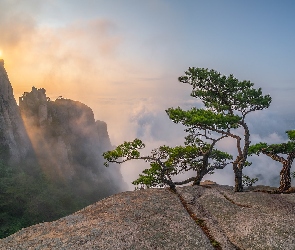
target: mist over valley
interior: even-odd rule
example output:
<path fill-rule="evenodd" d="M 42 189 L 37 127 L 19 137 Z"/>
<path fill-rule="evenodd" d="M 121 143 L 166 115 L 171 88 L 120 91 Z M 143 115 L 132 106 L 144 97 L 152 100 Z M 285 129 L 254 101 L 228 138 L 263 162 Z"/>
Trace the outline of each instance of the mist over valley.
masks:
<path fill-rule="evenodd" d="M 1 237 L 6 236 L 18 228 L 42 221 L 52 220 L 81 208 L 103 198 L 119 192 L 124 191 L 128 188 L 122 177 L 119 166 L 107 169 L 103 164 L 102 153 L 112 149 L 106 123 L 100 120 L 95 121 L 93 112 L 91 108 L 80 102 L 62 98 L 52 101 L 46 95 L 46 90 L 33 87 L 30 92 L 25 92 L 19 99 L 18 107 L 13 95 L 13 90 L 4 67 L 3 59 L 0 66 L 0 143 L 1 147 L 0 154 L 2 172 L 0 176 L 3 194 L 2 199 L 7 196 L 8 201 L 1 203 L 2 213 L 0 218 L 2 227 L 0 229 Z M 25 221 L 11 227 L 11 220 L 21 218 Z M 35 220 L 30 219 L 34 212 L 37 216 Z M 11 209 L 8 213 L 7 210 L 11 205 Z M 16 209 L 20 210 L 14 215 Z M 20 191 L 19 187 L 25 189 Z"/>

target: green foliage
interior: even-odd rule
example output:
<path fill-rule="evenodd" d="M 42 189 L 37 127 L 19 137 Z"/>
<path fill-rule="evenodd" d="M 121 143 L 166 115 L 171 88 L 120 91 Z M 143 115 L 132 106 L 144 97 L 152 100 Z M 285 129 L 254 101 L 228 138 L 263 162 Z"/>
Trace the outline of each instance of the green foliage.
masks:
<path fill-rule="evenodd" d="M 295 130 L 286 131 L 286 132 L 290 141 L 286 142 L 287 143 L 273 144 L 269 144 L 262 142 L 250 146 L 248 151 L 249 155 L 253 155 L 254 154 L 259 155 L 260 153 L 273 155 L 282 154 L 290 154 L 294 152 L 295 152 L 295 143 L 294 139 L 295 135 Z"/>
<path fill-rule="evenodd" d="M 226 137 L 231 137 L 237 140 L 237 145 L 238 155 L 232 163 L 236 176 L 236 191 L 242 191 L 242 177 L 241 173 L 244 166 L 250 165 L 247 161 L 250 133 L 247 125 L 245 122 L 245 116 L 250 112 L 263 109 L 268 108 L 271 102 L 271 97 L 268 95 L 262 95 L 262 90 L 253 88 L 254 84 L 249 81 L 240 81 L 232 75 L 228 76 L 224 76 L 213 70 L 192 67 L 187 70 L 184 76 L 179 77 L 180 82 L 187 83 L 192 86 L 191 96 L 198 98 L 203 102 L 205 108 L 195 108 L 185 111 L 180 108 L 170 108 L 165 111 L 171 120 L 176 123 L 181 123 L 187 128 L 184 130 L 190 134 L 186 138 L 185 146 L 181 146 L 172 148 L 165 146 L 160 147 L 152 151 L 150 155 L 145 157 L 141 156 L 138 150 L 144 147 L 143 142 L 136 138 L 133 142 L 125 142 L 114 150 L 104 153 L 104 158 L 106 159 L 105 166 L 109 166 L 109 162 L 122 163 L 134 159 L 143 159 L 150 163 L 150 168 L 145 170 L 133 184 L 141 184 L 147 187 L 159 186 L 168 184 L 172 187 L 177 184 L 183 184 L 194 180 L 194 184 L 198 184 L 203 176 L 208 173 L 212 173 L 214 169 L 222 169 L 228 163 L 227 160 L 232 160 L 232 156 L 224 152 L 214 149 L 217 142 Z M 197 172 L 197 176 L 177 183 L 172 181 L 171 177 L 190 170 Z M 232 131 L 240 127 L 244 128 L 244 143 L 240 143 L 243 139 Z"/>
<path fill-rule="evenodd" d="M 215 160 L 215 161 L 219 163 L 224 161 L 227 160 L 231 160 L 233 159 L 232 155 L 231 155 L 226 152 L 220 151 L 216 149 L 213 149 L 211 153 L 210 157 Z"/>
<path fill-rule="evenodd" d="M 242 191 L 242 169 L 247 165 L 248 148 L 250 144 L 250 132 L 245 120 L 246 115 L 251 112 L 268 108 L 271 102 L 271 97 L 268 95 L 263 95 L 261 88 L 255 89 L 254 84 L 249 81 L 240 81 L 232 75 L 225 76 L 214 70 L 210 70 L 202 68 L 196 68 L 192 67 L 187 70 L 184 76 L 179 77 L 179 82 L 187 83 L 192 86 L 191 96 L 198 98 L 203 102 L 205 109 L 199 109 L 193 108 L 188 111 L 184 111 L 179 108 L 175 109 L 168 109 L 167 112 L 170 118 L 176 123 L 181 123 L 189 128 L 185 130 L 191 134 L 199 135 L 211 140 L 220 140 L 225 137 L 231 137 L 237 140 L 237 148 L 238 154 L 236 158 L 233 162 L 233 167 L 235 174 L 235 191 Z M 234 130 L 240 127 L 244 128 L 244 138 L 242 139 Z"/>
<path fill-rule="evenodd" d="M 238 124 L 241 119 L 239 116 L 231 114 L 216 113 L 216 112 L 209 110 L 192 108 L 191 110 L 185 111 L 179 107 L 177 108 L 169 108 L 166 112 L 171 120 L 176 123 L 181 123 L 188 127 L 196 127 L 200 129 L 208 129 L 213 131 L 233 128 L 237 128 L 239 126 Z"/>
<path fill-rule="evenodd" d="M 246 161 L 245 160 L 244 167 L 251 166 L 252 164 L 252 162 Z"/>
<path fill-rule="evenodd" d="M 38 166 L 11 166 L 3 161 L 0 161 L 0 238 L 6 237 L 25 227 L 45 221 L 51 221 L 67 215 L 84 207 L 92 202 L 74 193 L 72 187 L 61 182 L 53 182 L 40 172 L 31 173 L 25 169 L 38 169 Z"/>
<path fill-rule="evenodd" d="M 219 242 L 215 240 L 211 240 L 211 243 L 213 247 L 220 247 L 220 243 Z"/>
<path fill-rule="evenodd" d="M 255 85 L 249 81 L 240 81 L 233 76 L 234 75 L 225 76 L 214 70 L 210 70 L 202 68 L 198 68 L 190 67 L 184 76 L 179 77 L 179 82 L 187 83 L 191 85 L 193 89 L 190 96 L 200 98 L 206 107 L 220 113 L 233 113 L 233 111 L 240 111 L 244 116 L 249 112 L 256 110 L 261 110 L 269 107 L 272 98 L 268 95 L 263 96 L 261 88 L 256 89 L 252 87 Z"/>
<path fill-rule="evenodd" d="M 124 158 L 124 162 L 125 161 L 132 159 L 136 159 L 140 158 L 140 152 L 137 150 L 144 148 L 145 146 L 145 144 L 139 139 L 135 139 L 134 141 L 130 142 L 125 142 L 117 147 L 116 148 L 115 150 L 105 152 L 103 155 L 103 156 L 107 161 L 103 164 L 107 167 L 109 166 L 109 162 L 116 162 L 118 159 L 123 158 Z"/>
<path fill-rule="evenodd" d="M 290 130 L 285 132 L 287 133 L 289 140 L 290 140 L 294 141 L 295 139 L 295 130 Z"/>
<path fill-rule="evenodd" d="M 290 141 L 286 143 L 276 144 L 269 144 L 261 142 L 254 145 L 251 145 L 249 148 L 248 154 L 251 155 L 255 154 L 258 155 L 261 153 L 266 154 L 287 154 L 292 153 L 295 149 L 295 142 L 291 141 Z"/>
<path fill-rule="evenodd" d="M 250 146 L 249 149 L 248 154 L 250 155 L 255 154 L 257 155 L 264 154 L 268 156 L 274 160 L 280 162 L 282 165 L 282 170 L 280 171 L 280 175 L 281 177 L 279 190 L 284 191 L 288 190 L 291 186 L 291 178 L 290 169 L 293 162 L 295 158 L 295 142 L 294 138 L 295 134 L 295 130 L 289 130 L 291 131 L 286 131 L 287 135 L 288 135 L 289 141 L 284 143 L 276 144 L 269 144 L 262 142 Z M 294 172 L 293 175 L 294 177 Z"/>
<path fill-rule="evenodd" d="M 250 146 L 248 150 L 248 154 L 251 155 L 255 154 L 259 155 L 263 149 L 267 148 L 268 147 L 267 143 L 260 142 L 260 143 L 255 144 Z"/>
<path fill-rule="evenodd" d="M 204 175 L 211 172 L 217 168 L 223 168 L 228 162 L 226 161 L 232 159 L 232 156 L 227 153 L 212 148 L 210 144 L 200 141 L 196 144 L 188 144 L 184 146 L 171 147 L 164 145 L 151 151 L 151 153 L 147 156 L 141 156 L 138 150 L 144 148 L 144 144 L 139 138 L 131 142 L 125 142 L 112 151 L 105 152 L 103 155 L 106 161 L 104 166 L 109 166 L 109 162 L 122 163 L 129 160 L 140 159 L 144 160 L 150 164 L 150 168 L 143 170 L 142 174 L 140 174 L 138 179 L 132 182 L 135 185 L 139 188 L 145 188 L 169 186 L 171 187 L 188 183 L 194 181 L 196 177 L 189 178 L 179 182 L 173 182 L 172 177 L 188 171 L 194 171 L 198 173 Z M 211 161 L 204 164 L 204 158 L 205 154 Z"/>
<path fill-rule="evenodd" d="M 148 169 L 143 170 L 142 174 L 139 175 L 139 178 L 132 182 L 132 184 L 136 186 L 136 189 L 148 188 L 157 187 L 162 187 L 166 184 L 164 184 L 161 177 L 162 173 L 162 169 L 160 165 L 154 162 L 155 163 L 150 163 L 150 168 Z"/>
<path fill-rule="evenodd" d="M 258 178 L 251 178 L 248 176 L 243 174 L 243 186 L 245 186 L 249 187 L 256 183 L 258 180 Z"/>

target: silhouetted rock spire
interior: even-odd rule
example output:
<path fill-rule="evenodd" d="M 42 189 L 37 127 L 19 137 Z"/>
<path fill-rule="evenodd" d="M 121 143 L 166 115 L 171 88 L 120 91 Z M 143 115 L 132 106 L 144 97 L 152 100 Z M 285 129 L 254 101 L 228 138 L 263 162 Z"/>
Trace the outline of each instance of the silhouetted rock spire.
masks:
<path fill-rule="evenodd" d="M 13 94 L 13 90 L 6 71 L 4 67 L 4 60 L 0 58 L 0 160 L 8 160 L 12 163 L 18 163 L 27 157 L 28 153 L 32 150 L 30 141 L 28 137 L 22 121 L 18 107 Z"/>

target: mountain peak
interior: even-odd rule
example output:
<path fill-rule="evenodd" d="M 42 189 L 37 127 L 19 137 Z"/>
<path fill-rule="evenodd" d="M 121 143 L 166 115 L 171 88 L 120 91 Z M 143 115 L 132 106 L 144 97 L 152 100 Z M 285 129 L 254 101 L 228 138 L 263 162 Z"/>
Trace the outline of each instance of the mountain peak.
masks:
<path fill-rule="evenodd" d="M 4 60 L 2 59 L 0 59 L 0 65 L 3 66 L 4 66 Z"/>

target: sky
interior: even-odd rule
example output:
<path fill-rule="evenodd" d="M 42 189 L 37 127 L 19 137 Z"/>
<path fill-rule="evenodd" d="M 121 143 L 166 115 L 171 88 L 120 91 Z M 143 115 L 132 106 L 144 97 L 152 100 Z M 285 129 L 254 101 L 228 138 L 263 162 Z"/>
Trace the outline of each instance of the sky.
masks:
<path fill-rule="evenodd" d="M 178 82 L 177 78 L 182 75 L 190 67 L 200 67 L 214 69 L 226 75 L 232 74 L 240 80 L 249 80 L 262 89 L 264 94 L 270 94 L 273 100 L 269 109 L 252 113 L 247 119 L 250 129 L 252 142 L 266 141 L 270 143 L 278 143 L 287 140 L 284 131 L 295 128 L 294 109 L 295 77 L 294 73 L 295 61 L 295 1 L 291 0 L 276 1 L 272 0 L 145 0 L 41 0 L 0 0 L 0 58 L 4 59 L 6 69 L 13 87 L 16 100 L 25 92 L 31 91 L 32 86 L 46 89 L 47 96 L 54 100 L 59 96 L 80 101 L 92 108 L 96 119 L 107 122 L 109 135 L 114 146 L 138 137 L 144 140 L 149 150 L 164 144 L 173 146 L 182 144 L 184 135 L 183 127 L 175 124 L 166 117 L 165 109 L 173 107 L 191 108 L 197 101 L 190 96 L 190 86 Z M 262 156 L 253 158 L 253 165 L 245 169 L 245 173 L 253 177 L 259 175 L 261 184 L 277 184 L 274 180 L 279 174 L 280 164 Z M 134 180 L 146 165 L 139 162 L 132 162 L 122 165 L 122 173 L 127 182 Z M 229 167 L 205 178 L 213 180 L 221 184 L 233 185 L 233 170 Z M 222 143 L 220 147 L 234 154 L 233 142 L 229 140 Z"/>

